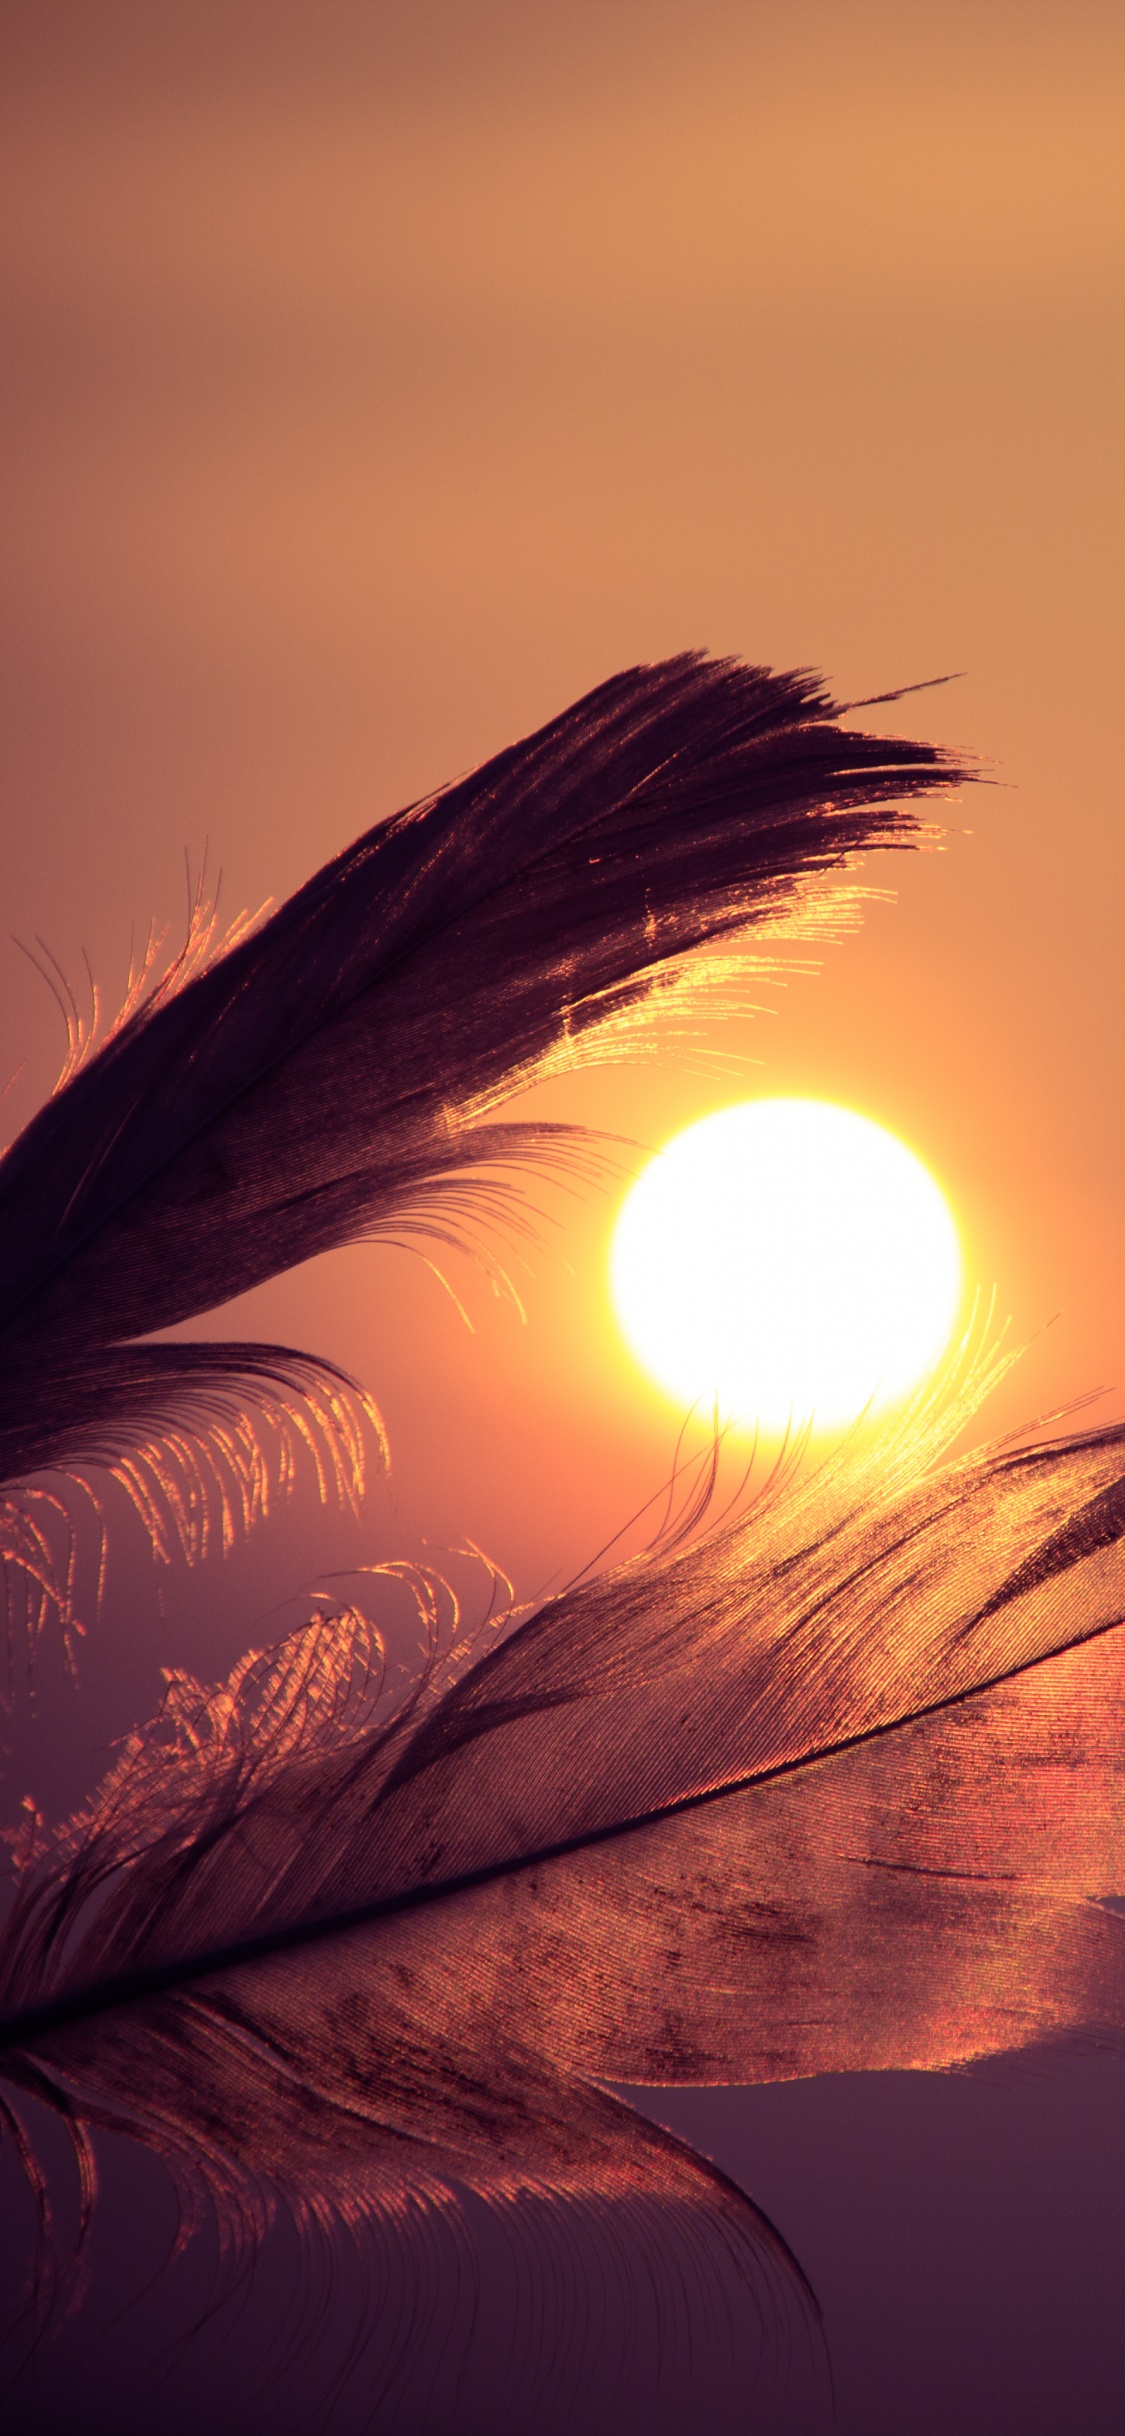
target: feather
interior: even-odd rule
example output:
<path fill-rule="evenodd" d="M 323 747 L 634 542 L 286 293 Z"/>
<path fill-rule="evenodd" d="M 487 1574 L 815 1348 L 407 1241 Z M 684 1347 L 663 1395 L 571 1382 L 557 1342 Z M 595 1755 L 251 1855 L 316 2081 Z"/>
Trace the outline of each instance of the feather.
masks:
<path fill-rule="evenodd" d="M 688 656 L 618 676 L 467 779 L 368 832 L 250 936 L 143 1001 L 31 1122 L 0 1164 L 0 1449 L 13 1477 L 39 1458 L 44 1435 L 60 1460 L 87 1352 L 158 1331 L 212 1308 L 315 1252 L 392 1226 L 456 1224 L 459 1198 L 496 1161 L 575 1153 L 572 1129 L 474 1123 L 510 1091 L 591 1047 L 707 943 L 794 919 L 814 882 L 864 846 L 913 844 L 921 832 L 901 799 L 945 786 L 965 768 L 935 747 L 851 732 L 816 681 Z M 100 1429 L 136 1415 L 136 1372 L 103 1365 Z M 292 1357 L 257 1347 L 234 1366 L 244 1386 Z M 157 1403 L 167 1410 L 176 1358 L 166 1352 Z M 188 1398 L 199 1386 L 192 1360 L 183 1373 Z"/>
<path fill-rule="evenodd" d="M 81 1490 L 102 1531 L 97 1603 L 102 1604 L 106 1549 L 104 1506 L 97 1479 L 106 1474 L 123 1488 L 146 1529 L 155 1558 L 168 1564 L 176 1550 L 191 1563 L 217 1545 L 225 1550 L 295 1486 L 299 1453 L 307 1456 L 320 1497 L 357 1512 L 363 1498 L 370 1447 L 385 1461 L 386 1445 L 379 1412 L 359 1384 L 332 1364 L 276 1345 L 214 1341 L 77 1347 L 62 1364 L 25 1368 L 20 1375 L 21 1405 L 0 1423 L 0 1543 L 4 1609 L 9 1649 L 18 1623 L 33 1637 L 51 1613 L 60 1617 L 67 1637 L 77 1623 L 75 1583 L 81 1533 L 66 1488 Z M 43 1470 L 62 1477 L 47 1486 L 26 1477 Z"/>
<path fill-rule="evenodd" d="M 58 2110 L 84 2159 L 90 2130 L 110 2125 L 147 2143 L 213 2204 L 232 2244 L 258 2238 L 276 2194 L 306 2223 L 374 2221 L 408 2245 L 421 2207 L 454 2214 L 465 2190 L 501 2205 L 553 2191 L 598 2216 L 625 2202 L 685 2210 L 749 2267 L 769 2252 L 768 2228 L 717 2172 L 609 2094 L 606 2081 L 694 2082 L 878 2065 L 944 2065 L 1081 2024 L 1117 2033 L 1125 2026 L 1122 1927 L 1101 1900 L 1125 1881 L 1122 1735 L 1125 1429 L 971 1458 L 917 1479 L 927 1432 L 916 1427 L 874 1459 L 854 1454 L 818 1483 L 793 1482 L 698 1547 L 634 1561 L 544 1607 L 445 1687 L 425 1684 L 391 1717 L 380 1717 L 378 1635 L 354 1615 L 319 1622 L 209 1695 L 182 1679 L 50 1858 L 31 1863 L 9 1921 L 0 1978 L 0 2060 L 8 2084 Z"/>

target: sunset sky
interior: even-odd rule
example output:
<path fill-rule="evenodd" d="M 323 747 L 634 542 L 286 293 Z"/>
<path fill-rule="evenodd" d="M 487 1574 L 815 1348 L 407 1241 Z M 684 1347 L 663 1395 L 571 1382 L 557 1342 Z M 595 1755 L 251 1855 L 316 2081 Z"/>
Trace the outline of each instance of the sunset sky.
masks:
<path fill-rule="evenodd" d="M 863 879 L 893 893 L 809 975 L 755 985 L 759 1016 L 710 1028 L 697 1052 L 552 1084 L 534 1105 L 653 1145 L 724 1102 L 767 1092 L 838 1100 L 899 1133 L 937 1175 L 958 1218 L 968 1271 L 1030 1349 L 979 1428 L 1003 1430 L 1104 1387 L 1096 1419 L 1125 1412 L 1121 690 L 1123 15 L 1106 0 L 578 0 L 160 1 L 7 0 L 0 27 L 4 551 L 1 559 L 5 933 L 47 946 L 81 989 L 84 952 L 110 1005 L 150 920 L 182 926 L 185 854 L 221 878 L 226 913 L 282 898 L 362 829 L 524 734 L 614 669 L 697 645 L 777 666 L 815 665 L 845 701 L 957 672 L 957 681 L 866 716 L 979 754 L 990 782 L 950 803 L 942 852 L 872 860 Z M 244 1619 L 316 1566 L 470 1535 L 509 1567 L 524 1598 L 584 1565 L 664 1477 L 677 1419 L 625 1349 L 610 1311 L 605 1260 L 623 1185 L 548 1201 L 543 1244 L 514 1272 L 527 1321 L 466 1261 L 447 1264 L 473 1333 L 432 1271 L 402 1250 L 355 1248 L 275 1283 L 207 1326 L 310 1346 L 359 1373 L 386 1415 L 394 1467 L 360 1531 L 306 1516 L 232 1571 L 207 1624 L 189 1590 L 167 1589 L 164 1644 L 130 1650 L 119 1626 L 100 1734 L 150 1707 L 160 1662 L 221 1671 L 245 1642 Z M 16 946 L 0 948 L 6 1131 L 18 1130 L 53 1081 L 62 1033 L 57 1007 Z"/>
<path fill-rule="evenodd" d="M 710 1034 L 711 1070 L 681 1061 L 555 1088 L 550 1108 L 650 1142 L 724 1100 L 763 1091 L 836 1097 L 898 1130 L 936 1171 L 958 1214 L 969 1272 L 1034 1346 L 994 1413 L 999 1427 L 1125 1377 L 1119 1262 L 1125 1135 L 1119 1112 L 1121 835 L 1117 727 L 1120 500 L 1120 18 L 1107 7 L 427 7 L 9 9 L 4 20 L 6 927 L 48 945 L 77 982 L 84 949 L 110 1002 L 150 918 L 182 923 L 184 853 L 220 872 L 227 912 L 279 898 L 373 819 L 483 758 L 618 666 L 692 645 L 822 669 L 844 699 L 963 670 L 960 681 L 881 716 L 982 755 L 994 782 L 953 805 L 945 853 L 869 864 L 867 880 L 897 894 L 810 979 L 760 994 L 769 1014 Z M 460 1274 L 475 1338 L 432 1278 L 404 1254 L 350 1254 L 268 1291 L 247 1326 L 314 1344 L 359 1370 L 386 1408 L 404 1505 L 425 1529 L 471 1530 L 532 1578 L 591 1550 L 664 1458 L 673 1421 L 618 1345 L 602 1283 L 614 1194 L 565 1215 L 565 1234 L 521 1281 L 529 1326 Z M 11 946 L 0 970 L 13 1125 L 50 1080 L 60 1024 L 48 994 Z"/>

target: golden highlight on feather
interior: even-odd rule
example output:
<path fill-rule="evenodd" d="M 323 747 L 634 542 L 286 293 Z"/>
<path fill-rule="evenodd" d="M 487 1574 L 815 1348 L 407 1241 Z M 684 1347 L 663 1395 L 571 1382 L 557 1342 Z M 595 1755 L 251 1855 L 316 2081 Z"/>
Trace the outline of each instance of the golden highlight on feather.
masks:
<path fill-rule="evenodd" d="M 585 1007 L 578 1023 L 568 1008 L 556 1047 L 523 1077 L 524 1087 L 555 1076 L 612 1065 L 675 1057 L 698 1061 L 703 1029 L 725 1021 L 746 1021 L 772 1011 L 756 993 L 764 986 L 783 987 L 792 979 L 813 977 L 820 970 L 823 951 L 840 944 L 860 929 L 867 906 L 894 903 L 894 891 L 848 880 L 846 874 L 858 857 L 845 857 L 831 875 L 815 874 L 800 881 L 772 913 L 760 905 L 719 942 L 651 963 L 635 996 L 607 991 L 604 1011 L 592 1022 Z M 470 1122 L 487 1119 L 520 1085 L 514 1078 L 465 1110 Z M 944 833 L 935 824 L 915 822 L 910 844 L 919 852 L 939 847 Z M 721 1061 L 723 1054 L 708 1043 L 703 1058 L 710 1067 Z M 646 945 L 654 951 L 659 941 L 655 923 L 646 924 Z"/>
<path fill-rule="evenodd" d="M 170 1424 L 135 1442 L 106 1465 L 108 1476 L 125 1490 L 147 1530 L 157 1559 L 170 1564 L 176 1551 L 190 1563 L 206 1558 L 216 1540 L 224 1554 L 270 1512 L 272 1499 L 289 1500 L 296 1486 L 300 1451 L 309 1457 L 319 1499 L 359 1515 L 366 1488 L 369 1441 L 373 1435 L 379 1465 L 386 1466 L 389 1454 L 381 1418 L 368 1397 L 339 1391 L 327 1377 L 322 1386 L 311 1367 L 308 1382 L 301 1395 L 263 1397 L 256 1412 L 236 1409 L 231 1398 L 217 1398 L 204 1430 Z"/>
<path fill-rule="evenodd" d="M 19 1642 L 29 1648 L 49 1622 L 60 1628 L 71 1661 L 75 1640 L 101 1612 L 104 1597 L 107 1523 L 105 1488 L 110 1481 L 123 1491 L 144 1529 L 156 1562 L 196 1564 L 217 1549 L 224 1554 L 295 1493 L 305 1461 L 319 1501 L 359 1515 L 372 1459 L 381 1470 L 390 1464 L 382 1418 L 366 1391 L 330 1367 L 271 1348 L 217 1348 L 214 1369 L 209 1371 L 207 1348 L 152 1347 L 156 1368 L 139 1347 L 129 1377 L 135 1389 L 127 1416 L 98 1423 L 98 1401 L 103 1374 L 110 1415 L 117 1381 L 110 1352 L 89 1367 L 72 1427 L 33 1448 L 35 1470 L 49 1469 L 58 1485 L 48 1488 L 26 1480 L 0 1491 L 0 1567 L 4 1587 L 7 1663 Z M 97 1531 L 100 1551 L 91 1613 L 82 1614 L 78 1592 L 79 1512 L 86 1511 Z"/>
<path fill-rule="evenodd" d="M 169 958 L 163 957 L 169 934 L 151 923 L 143 951 L 131 950 L 128 975 L 120 1005 L 108 1023 L 103 1023 L 100 987 L 84 952 L 89 1005 L 83 1009 L 61 963 L 42 939 L 37 940 L 38 955 L 17 941 L 54 996 L 66 1028 L 67 1046 L 52 1095 L 60 1093 L 75 1075 L 140 1017 L 149 1016 L 253 933 L 273 908 L 269 899 L 254 913 L 245 910 L 220 927 L 217 890 L 208 889 L 205 862 L 194 885 L 188 871 L 188 914 L 184 942 Z"/>
<path fill-rule="evenodd" d="M 72 1673 L 76 1662 L 76 1643 L 85 1629 L 76 1609 L 78 1537 L 73 1516 L 65 1499 L 56 1491 L 25 1483 L 0 1492 L 0 1597 L 3 1603 L 3 1647 L 4 1689 L 0 1709 L 11 1704 L 14 1654 L 18 1646 L 30 1653 L 48 1621 L 56 1622 L 63 1636 L 64 1655 Z M 100 1545 L 97 1575 L 100 1596 L 104 1559 L 104 1543 Z"/>

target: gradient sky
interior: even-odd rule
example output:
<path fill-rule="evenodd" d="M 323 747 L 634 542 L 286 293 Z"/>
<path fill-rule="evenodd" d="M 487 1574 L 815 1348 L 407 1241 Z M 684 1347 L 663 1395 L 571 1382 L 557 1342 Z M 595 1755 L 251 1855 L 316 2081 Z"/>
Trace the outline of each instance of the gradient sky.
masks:
<path fill-rule="evenodd" d="M 1098 1418 L 1125 1411 L 1121 718 L 1122 14 L 1107 4 L 668 0 L 396 0 L 394 5 L 8 0 L 0 24 L 4 545 L 1 566 L 5 930 L 47 943 L 77 982 L 85 949 L 110 1002 L 150 918 L 182 923 L 184 851 L 220 870 L 227 911 L 281 897 L 372 820 L 473 764 L 619 666 L 698 644 L 778 665 L 817 664 L 844 698 L 962 670 L 959 681 L 877 717 L 981 754 L 994 781 L 952 806 L 945 852 L 869 864 L 866 879 L 897 892 L 809 978 L 762 990 L 763 1015 L 710 1033 L 711 1058 L 555 1084 L 539 1104 L 654 1143 L 724 1100 L 764 1090 L 838 1098 L 900 1131 L 942 1179 L 962 1226 L 968 1268 L 1032 1348 L 991 1411 L 1000 1428 L 1107 1385 Z M 310 1345 L 359 1371 L 386 1411 L 396 1468 L 369 1521 L 380 1548 L 471 1533 L 511 1567 L 524 1596 L 585 1561 L 661 1479 L 675 1423 L 615 1339 L 603 1285 L 613 1194 L 553 1206 L 549 1249 L 519 1279 L 528 1325 L 465 1263 L 450 1267 L 476 1334 L 422 1264 L 387 1249 L 334 1255 L 214 1323 Z M 0 996 L 9 1129 L 23 1122 L 53 1078 L 61 1026 L 51 999 L 14 946 L 2 948 Z M 158 1658 L 221 1668 L 241 1644 L 230 1597 L 213 1637 L 171 1592 L 167 1644 L 118 1663 L 114 1700 L 146 1707 Z M 273 1595 L 296 1546 L 290 1531 L 257 1561 Z"/>
<path fill-rule="evenodd" d="M 968 1267 L 1025 1337 L 1060 1315 L 995 1410 L 999 1426 L 1125 1377 L 1119 1256 L 1125 1141 L 1119 1109 L 1121 833 L 1117 728 L 1120 495 L 1120 16 L 1108 7 L 420 7 L 5 11 L 4 856 L 8 927 L 118 992 L 132 934 L 182 917 L 184 848 L 221 871 L 228 910 L 279 897 L 373 818 L 470 765 L 619 665 L 696 643 L 779 664 L 818 663 L 846 697 L 965 669 L 895 716 L 988 758 L 997 783 L 962 800 L 943 856 L 868 866 L 899 903 L 714 1047 L 741 1067 L 573 1083 L 552 1105 L 651 1141 L 741 1090 L 837 1095 L 905 1134 L 944 1180 L 964 1229 Z M 527 1282 L 528 1331 L 463 1278 L 475 1340 L 434 1282 L 401 1255 L 349 1255 L 260 1297 L 256 1321 L 357 1365 L 388 1407 L 403 1498 L 438 1530 L 474 1529 L 531 1579 L 591 1549 L 667 1448 L 670 1418 L 618 1352 L 600 1286 L 609 1203 L 567 1224 L 574 1282 L 553 1257 Z M 0 969 L 13 1124 L 49 1081 L 59 1018 L 12 948 Z"/>

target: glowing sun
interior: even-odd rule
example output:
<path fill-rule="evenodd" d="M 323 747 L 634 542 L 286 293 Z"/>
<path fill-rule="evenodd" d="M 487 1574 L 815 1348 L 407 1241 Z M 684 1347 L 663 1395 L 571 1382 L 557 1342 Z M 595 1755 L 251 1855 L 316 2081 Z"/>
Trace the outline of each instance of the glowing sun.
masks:
<path fill-rule="evenodd" d="M 777 1098 L 729 1106 L 680 1132 L 646 1167 L 624 1202 L 612 1245 L 611 1278 L 614 1303 L 626 1338 L 643 1365 L 679 1403 L 718 1407 L 721 1419 L 776 1432 L 810 1420 L 817 1430 L 843 1427 L 867 1408 L 882 1410 L 904 1397 L 933 1368 L 949 1336 L 963 1291 L 960 1254 L 954 1220 L 936 1183 L 919 1159 L 886 1129 L 846 1108 L 813 1100 Z"/>

